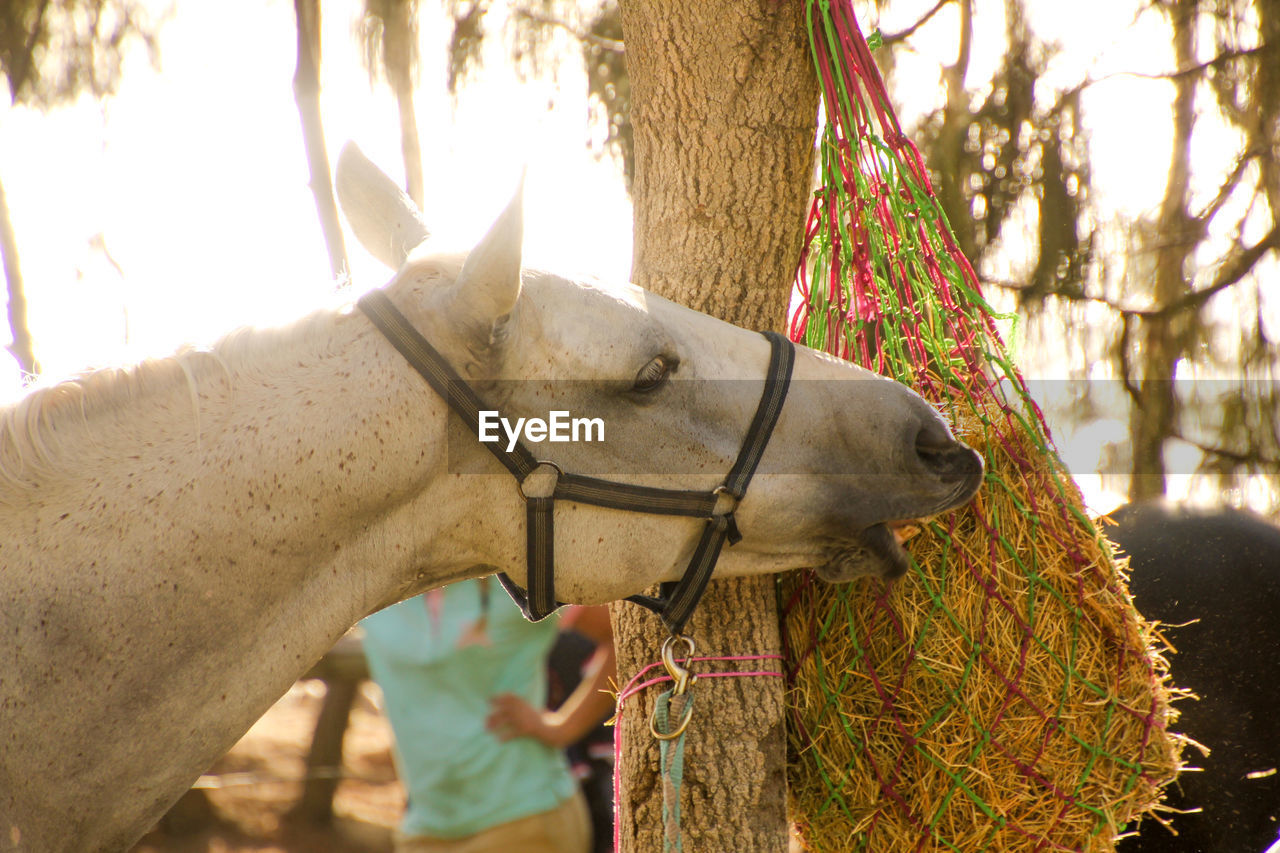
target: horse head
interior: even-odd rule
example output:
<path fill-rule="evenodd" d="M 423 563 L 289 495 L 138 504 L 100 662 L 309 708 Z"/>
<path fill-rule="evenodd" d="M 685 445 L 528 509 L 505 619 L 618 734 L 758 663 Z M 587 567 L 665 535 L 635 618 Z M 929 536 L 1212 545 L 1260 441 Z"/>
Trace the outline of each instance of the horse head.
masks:
<path fill-rule="evenodd" d="M 522 201 L 519 192 L 476 246 L 464 256 L 432 254 L 422 215 L 403 192 L 351 145 L 337 163 L 337 189 L 344 211 L 362 245 L 396 272 L 384 291 L 492 411 L 488 434 L 505 444 L 518 433 L 533 441 L 534 454 L 560 470 L 666 489 L 712 491 L 735 462 L 760 397 L 771 348 L 764 338 L 628 285 L 608 285 L 522 268 Z M 723 551 L 718 572 L 728 577 L 814 566 L 825 580 L 844 581 L 860 575 L 894 577 L 904 572 L 909 561 L 894 531 L 900 525 L 941 513 L 967 502 L 979 487 L 984 470 L 980 456 L 957 440 L 937 411 L 906 386 L 819 352 L 798 347 L 789 392 L 750 488 L 733 511 L 742 540 Z M 680 576 L 703 522 L 574 505 L 556 521 L 555 557 L 559 589 L 568 601 L 610 601 Z M 485 561 L 522 579 L 524 559 L 517 488 L 480 444 L 456 419 L 447 441 L 451 475 L 472 481 L 480 512 L 509 514 L 513 543 L 495 542 Z M 572 435 L 577 421 L 586 431 L 599 424 L 599 434 Z M 540 421 L 539 433 L 512 430 Z M 564 442 L 554 442 L 557 412 Z"/>

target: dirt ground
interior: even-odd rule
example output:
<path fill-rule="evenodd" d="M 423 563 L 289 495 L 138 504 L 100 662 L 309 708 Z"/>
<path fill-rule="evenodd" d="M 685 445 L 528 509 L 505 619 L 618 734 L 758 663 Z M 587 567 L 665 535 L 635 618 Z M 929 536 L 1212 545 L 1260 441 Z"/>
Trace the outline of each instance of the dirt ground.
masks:
<path fill-rule="evenodd" d="M 182 805 L 135 847 L 133 853 L 381 853 L 391 850 L 393 834 L 404 804 L 404 793 L 396 778 L 392 760 L 390 726 L 378 708 L 376 688 L 366 682 L 356 700 L 344 741 L 342 777 L 334 799 L 335 819 L 331 827 L 308 826 L 287 814 L 301 796 L 307 751 L 325 691 L 323 682 L 315 680 L 298 682 L 199 783 L 198 790 L 185 797 Z"/>

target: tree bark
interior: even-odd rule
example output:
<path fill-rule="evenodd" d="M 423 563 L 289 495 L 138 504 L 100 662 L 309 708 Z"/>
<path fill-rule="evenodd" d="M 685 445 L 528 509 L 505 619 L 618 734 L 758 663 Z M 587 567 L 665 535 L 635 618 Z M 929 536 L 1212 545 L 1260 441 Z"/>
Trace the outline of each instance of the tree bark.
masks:
<path fill-rule="evenodd" d="M 802 3 L 767 0 L 713 0 L 692 4 L 669 0 L 638 0 L 622 4 L 635 140 L 635 242 L 634 281 L 658 294 L 746 327 L 781 329 L 800 249 L 811 182 L 818 92 L 809 57 Z M 783 683 L 778 677 L 704 679 L 695 686 L 694 718 L 686 739 L 681 821 L 686 850 L 782 851 L 787 845 Z M 777 654 L 780 646 L 773 578 L 715 581 L 690 625 L 701 655 Z M 647 728 L 654 695 L 633 697 L 620 723 L 625 747 L 620 767 L 619 850 L 641 853 L 663 849 L 657 747 Z M 620 677 L 626 678 L 656 659 L 664 632 L 652 615 L 624 604 L 613 608 Z"/>
<path fill-rule="evenodd" d="M 7 285 L 8 299 L 8 317 L 12 341 L 8 348 L 25 375 L 32 376 L 39 374 L 40 367 L 35 358 L 33 342 L 28 323 L 25 289 L 20 267 L 16 236 L 13 228 L 3 184 L 0 182 L 0 248 Z"/>
<path fill-rule="evenodd" d="M 1130 501 L 1140 501 L 1164 496 L 1167 480 L 1163 451 L 1165 440 L 1174 433 L 1178 401 L 1174 381 L 1178 363 L 1185 354 L 1189 329 L 1197 309 L 1170 312 L 1160 312 L 1143 319 L 1139 339 L 1139 367 L 1138 398 L 1131 410 L 1130 437 L 1133 457 L 1129 493 Z M 1154 305 L 1157 309 L 1176 303 L 1186 296 L 1189 286 L 1185 271 L 1188 259 L 1200 240 L 1199 226 L 1188 211 L 1190 192 L 1191 156 L 1190 148 L 1195 116 L 1196 75 L 1176 77 L 1173 111 L 1174 134 L 1169 177 L 1156 228 Z M 1177 68 L 1189 68 L 1196 62 L 1196 35 L 1198 0 L 1174 0 L 1168 7 Z"/>
<path fill-rule="evenodd" d="M 293 88 L 301 122 L 310 173 L 310 186 L 313 193 L 333 276 L 338 279 L 348 271 L 346 251 L 333 190 L 330 164 L 321 116 L 319 71 L 321 62 L 320 13 L 319 0 L 294 0 L 297 34 L 297 57 Z"/>

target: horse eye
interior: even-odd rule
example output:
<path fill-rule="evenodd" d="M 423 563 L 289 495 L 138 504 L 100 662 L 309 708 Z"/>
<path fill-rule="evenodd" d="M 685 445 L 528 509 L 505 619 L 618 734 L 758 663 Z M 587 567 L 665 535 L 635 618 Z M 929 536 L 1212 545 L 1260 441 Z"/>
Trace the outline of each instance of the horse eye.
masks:
<path fill-rule="evenodd" d="M 674 359 L 664 356 L 657 356 L 650 361 L 637 373 L 633 386 L 634 390 L 646 392 L 656 389 L 667 379 L 675 364 Z"/>

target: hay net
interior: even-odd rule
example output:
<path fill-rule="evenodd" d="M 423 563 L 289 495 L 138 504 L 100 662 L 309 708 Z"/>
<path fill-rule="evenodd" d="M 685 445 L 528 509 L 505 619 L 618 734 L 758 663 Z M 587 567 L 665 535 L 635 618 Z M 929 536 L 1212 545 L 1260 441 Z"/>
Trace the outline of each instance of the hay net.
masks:
<path fill-rule="evenodd" d="M 1181 741 L 1167 729 L 1172 716 L 1163 641 L 1135 610 L 1127 590 L 1125 569 L 1084 511 L 1079 492 L 1059 461 L 1040 412 L 1008 356 L 972 268 L 956 246 L 917 149 L 903 134 L 848 0 L 808 0 L 806 14 L 827 116 L 821 147 L 822 184 L 813 201 L 797 283 L 803 302 L 791 321 L 791 337 L 910 384 L 950 418 L 960 436 L 986 457 L 987 478 L 974 504 L 928 523 L 909 541 L 913 570 L 900 581 L 827 586 L 799 574 L 780 587 L 789 669 L 792 810 L 805 845 L 823 851 L 1111 850 L 1125 826 L 1153 808 L 1179 766 Z"/>

